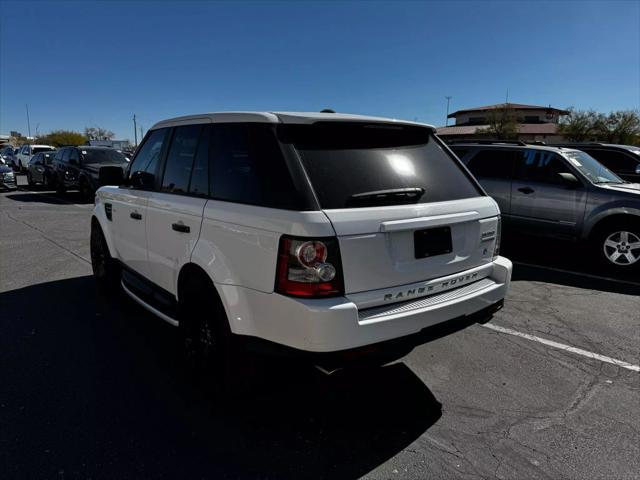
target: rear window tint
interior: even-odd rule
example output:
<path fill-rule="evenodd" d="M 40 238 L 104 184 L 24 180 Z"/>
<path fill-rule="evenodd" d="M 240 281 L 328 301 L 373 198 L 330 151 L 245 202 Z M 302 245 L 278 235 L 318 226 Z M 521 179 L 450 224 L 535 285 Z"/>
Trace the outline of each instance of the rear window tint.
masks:
<path fill-rule="evenodd" d="M 428 129 L 420 127 L 379 124 L 341 123 L 334 122 L 330 124 L 296 125 L 279 126 L 280 141 L 293 144 L 298 152 L 322 208 L 327 209 L 350 208 L 447 201 L 474 197 L 482 195 L 454 158 L 447 154 L 431 135 Z"/>

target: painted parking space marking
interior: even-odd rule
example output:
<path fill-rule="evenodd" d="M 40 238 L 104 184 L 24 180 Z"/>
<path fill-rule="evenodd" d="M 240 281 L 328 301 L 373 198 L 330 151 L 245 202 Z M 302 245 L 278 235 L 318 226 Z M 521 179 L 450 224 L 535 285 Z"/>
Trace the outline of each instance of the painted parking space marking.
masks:
<path fill-rule="evenodd" d="M 489 323 L 480 325 L 486 328 L 505 334 L 511 335 L 523 338 L 556 348 L 579 355 L 615 365 L 636 372 L 640 372 L 640 365 L 635 365 L 627 362 L 602 355 L 568 345 L 557 342 L 503 327 Z"/>

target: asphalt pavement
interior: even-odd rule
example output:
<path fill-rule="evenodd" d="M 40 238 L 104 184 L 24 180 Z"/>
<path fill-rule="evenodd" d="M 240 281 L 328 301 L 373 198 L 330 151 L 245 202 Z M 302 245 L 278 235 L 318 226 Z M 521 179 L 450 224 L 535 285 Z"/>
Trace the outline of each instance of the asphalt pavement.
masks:
<path fill-rule="evenodd" d="M 449 335 L 434 334 L 434 341 L 417 348 L 400 362 L 370 371 L 343 372 L 327 377 L 308 365 L 272 360 L 261 362 L 259 380 L 241 396 L 232 396 L 192 377 L 181 361 L 175 330 L 123 296 L 107 299 L 97 295 L 91 272 L 88 243 L 92 203 L 82 202 L 78 194 L 22 190 L 0 194 L 0 477 L 10 479 L 139 478 L 322 478 L 423 479 L 466 478 L 640 479 L 640 278 L 612 279 L 592 265 L 579 247 L 547 241 L 506 238 L 502 250 L 516 262 L 512 287 L 503 309 L 486 325 L 474 324 Z"/>

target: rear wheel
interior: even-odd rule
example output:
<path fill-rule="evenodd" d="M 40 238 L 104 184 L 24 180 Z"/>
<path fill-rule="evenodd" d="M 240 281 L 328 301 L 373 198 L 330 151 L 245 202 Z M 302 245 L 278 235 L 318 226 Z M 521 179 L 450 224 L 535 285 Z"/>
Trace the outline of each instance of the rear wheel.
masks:
<path fill-rule="evenodd" d="M 615 222 L 598 229 L 592 240 L 592 247 L 594 251 L 598 256 L 600 263 L 610 270 L 616 272 L 623 272 L 636 271 L 640 269 L 640 221 L 628 221 L 624 222 Z"/>
<path fill-rule="evenodd" d="M 181 282 L 180 291 L 179 318 L 182 337 L 182 347 L 187 366 L 198 376 L 207 382 L 213 380 L 227 390 L 244 390 L 253 377 L 252 372 L 253 366 L 251 355 L 236 344 L 230 330 L 225 310 L 211 281 L 203 274 L 193 275 Z"/>
<path fill-rule="evenodd" d="M 116 261 L 111 257 L 105 237 L 97 220 L 93 219 L 92 221 L 90 245 L 91 262 L 94 275 L 99 289 L 104 292 L 111 292 L 117 289 L 120 279 L 120 269 Z"/>

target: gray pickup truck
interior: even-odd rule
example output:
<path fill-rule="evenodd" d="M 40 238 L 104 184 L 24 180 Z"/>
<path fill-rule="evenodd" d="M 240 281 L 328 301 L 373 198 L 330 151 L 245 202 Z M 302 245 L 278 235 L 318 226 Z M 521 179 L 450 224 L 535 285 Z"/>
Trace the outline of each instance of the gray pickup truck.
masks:
<path fill-rule="evenodd" d="M 612 270 L 625 271 L 640 269 L 640 184 L 626 182 L 586 153 L 577 149 L 519 144 L 504 143 L 460 143 L 449 146 L 453 150 L 499 205 L 505 225 L 521 232 L 589 242 L 593 257 Z"/>

